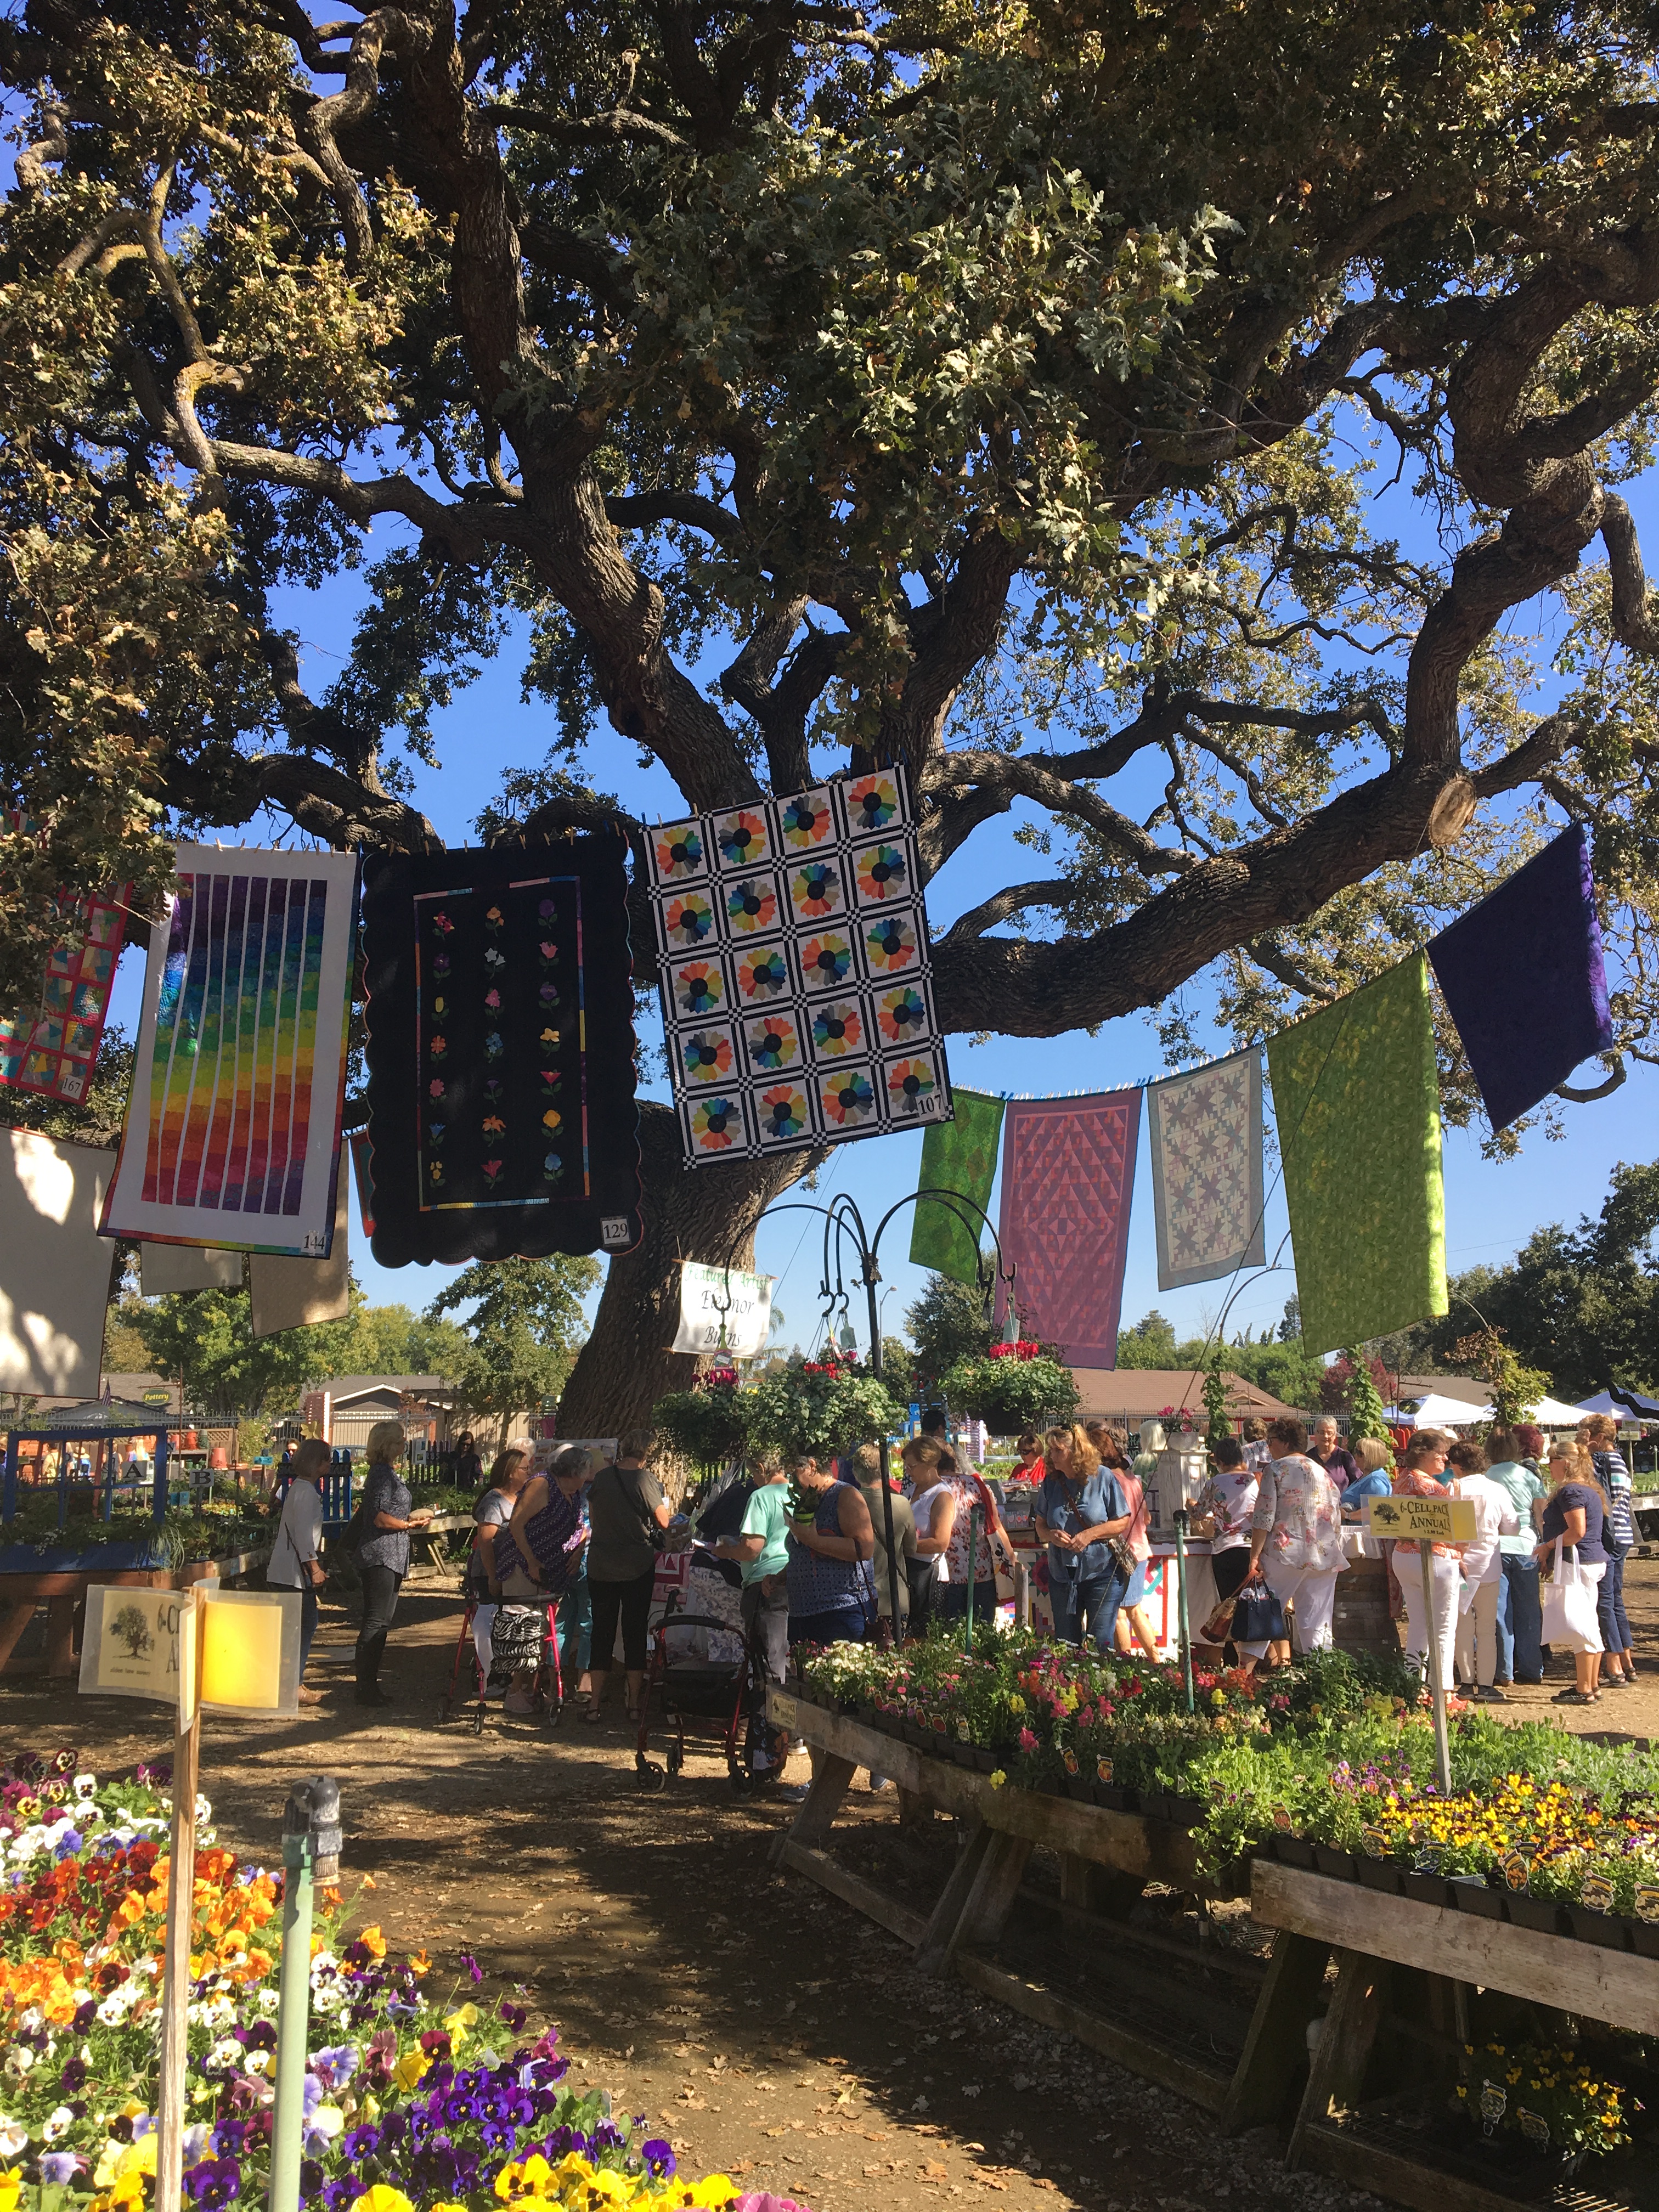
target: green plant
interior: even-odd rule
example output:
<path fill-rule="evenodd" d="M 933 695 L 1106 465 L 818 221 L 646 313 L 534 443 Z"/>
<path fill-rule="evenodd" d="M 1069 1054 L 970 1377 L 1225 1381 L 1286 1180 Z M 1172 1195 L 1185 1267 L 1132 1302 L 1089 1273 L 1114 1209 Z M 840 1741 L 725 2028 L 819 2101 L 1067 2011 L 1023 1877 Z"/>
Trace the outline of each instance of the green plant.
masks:
<path fill-rule="evenodd" d="M 742 1395 L 747 1401 L 748 1437 L 752 1448 L 775 1449 L 787 1455 L 811 1455 L 820 1459 L 902 1429 L 904 1411 L 885 1384 L 853 1361 L 829 1358 L 823 1361 L 794 1363 L 780 1373 L 767 1376 Z"/>
<path fill-rule="evenodd" d="M 1511 2047 L 1493 2041 L 1469 2051 L 1472 2080 L 1456 2091 L 1474 2121 L 1489 2133 L 1498 2130 L 1516 2134 L 1538 2150 L 1604 2154 L 1628 2142 L 1622 2085 L 1596 2075 L 1579 2060 L 1576 2047 L 1523 2043 Z"/>
<path fill-rule="evenodd" d="M 1389 1433 L 1383 1402 L 1376 1383 L 1369 1358 L 1360 1347 L 1352 1347 L 1344 1354 L 1351 1369 L 1347 1438 L 1350 1445 L 1368 1439 L 1387 1441 Z"/>
<path fill-rule="evenodd" d="M 942 1379 L 945 1394 L 951 1406 L 984 1421 L 994 1432 L 1003 1434 L 1070 1418 L 1080 1401 L 1070 1368 L 1041 1350 L 1024 1358 L 1017 1347 L 1000 1357 L 995 1351 L 958 1361 Z"/>
<path fill-rule="evenodd" d="M 707 1480 L 744 1453 L 749 1443 L 754 1392 L 738 1389 L 735 1375 L 729 1370 L 705 1377 L 694 1390 L 667 1395 L 653 1407 L 652 1425 L 658 1436 Z"/>
<path fill-rule="evenodd" d="M 1205 1376 L 1202 1395 L 1207 1418 L 1207 1434 L 1211 1442 L 1233 1434 L 1227 1410 L 1227 1389 L 1224 1365 L 1224 1346 L 1218 1340 L 1212 1349 Z"/>

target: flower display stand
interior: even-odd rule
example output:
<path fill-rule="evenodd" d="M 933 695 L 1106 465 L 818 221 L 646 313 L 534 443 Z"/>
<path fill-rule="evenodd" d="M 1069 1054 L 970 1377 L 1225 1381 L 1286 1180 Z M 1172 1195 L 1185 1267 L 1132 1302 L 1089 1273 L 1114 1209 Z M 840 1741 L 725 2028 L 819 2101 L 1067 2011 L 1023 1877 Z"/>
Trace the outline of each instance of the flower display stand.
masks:
<path fill-rule="evenodd" d="M 1425 2132 L 1424 2116 L 1444 2112 L 1476 1991 L 1659 2037 L 1659 1960 L 1378 1890 L 1265 1858 L 1251 1862 L 1250 1909 L 1274 1944 L 1235 2060 L 1183 2046 L 1135 2001 L 1133 2027 L 1099 2014 L 989 1953 L 1000 1943 L 1032 1850 L 1041 1845 L 1060 1855 L 1062 1908 L 1087 1935 L 1100 1882 L 1115 1887 L 1121 1906 L 1149 1882 L 1203 1895 L 1191 1837 L 1178 1825 L 1007 1785 L 843 1713 L 773 1689 L 769 1716 L 817 1753 L 813 1784 L 774 1850 L 775 1863 L 811 1879 L 910 1944 L 923 1972 L 952 1972 L 973 1989 L 1079 2041 L 1216 2115 L 1223 2135 L 1285 2118 L 1305 2065 L 1308 2081 L 1292 2120 L 1286 2161 L 1425 2212 L 1649 2212 L 1644 2200 L 1601 2192 L 1588 2174 L 1571 2180 L 1544 2166 L 1531 2185 L 1485 2167 L 1472 2126 L 1456 2146 Z M 963 1841 L 931 1912 L 921 1913 L 836 1858 L 826 1846 L 857 1767 L 883 1771 L 898 1785 L 902 1814 L 928 1807 L 961 1821 Z"/>
<path fill-rule="evenodd" d="M 1177 1825 L 1026 1790 L 994 1786 L 988 1778 L 845 1715 L 774 1690 L 768 1694 L 770 1717 L 818 1753 L 813 1782 L 793 1823 L 775 1847 L 774 1862 L 819 1883 L 914 1947 L 919 1970 L 934 1975 L 951 1970 L 972 1988 L 1076 2039 L 1218 2113 L 1227 2102 L 1231 2071 L 1137 2019 L 1133 2026 L 1095 2014 L 1059 1992 L 984 1955 L 1002 1935 L 1033 1850 L 1040 1844 L 1060 1854 L 1063 1901 L 1081 1917 L 1092 1918 L 1103 1876 L 1124 1909 L 1149 1881 L 1187 1892 L 1203 1891 L 1191 1838 Z M 824 1847 L 854 1773 L 861 1765 L 884 1772 L 896 1784 L 902 1809 L 926 1807 L 962 1820 L 965 1840 L 930 1914 L 924 1916 L 836 1859 Z"/>
<path fill-rule="evenodd" d="M 1278 1931 L 1275 1945 L 1323 1962 L 1334 1954 L 1336 1978 L 1287 2150 L 1287 2165 L 1313 2168 L 1424 2212 L 1505 2212 L 1518 2201 L 1571 2206 L 1582 2212 L 1625 2201 L 1541 2172 L 1537 2192 L 1521 2199 L 1491 2181 L 1449 2169 L 1443 2154 L 1424 2163 L 1409 2123 L 1394 2112 L 1388 2097 L 1367 2106 L 1365 2094 L 1379 2039 L 1395 2024 L 1411 1978 L 1425 1984 L 1431 2010 L 1440 2009 L 1440 2039 L 1468 2040 L 1468 1993 L 1477 1990 L 1648 2035 L 1659 2034 L 1659 1961 L 1462 1911 L 1431 1905 L 1260 1858 L 1252 1866 L 1251 1905 L 1256 1921 Z"/>

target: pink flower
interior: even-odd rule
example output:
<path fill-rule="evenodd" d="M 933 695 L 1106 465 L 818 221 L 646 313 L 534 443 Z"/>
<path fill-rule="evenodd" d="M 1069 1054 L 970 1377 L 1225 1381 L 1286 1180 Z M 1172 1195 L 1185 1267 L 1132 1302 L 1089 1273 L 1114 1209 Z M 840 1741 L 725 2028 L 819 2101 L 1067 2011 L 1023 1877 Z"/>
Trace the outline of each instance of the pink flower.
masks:
<path fill-rule="evenodd" d="M 441 1098 L 444 1095 L 446 1085 L 440 1079 L 434 1079 L 429 1085 L 429 1096 L 434 1098 Z"/>
<path fill-rule="evenodd" d="M 1037 1747 L 1038 1740 L 1034 1732 L 1028 1727 L 1022 1727 L 1018 1739 L 1019 1746 L 1022 1751 L 1028 1753 L 1034 1751 Z"/>
<path fill-rule="evenodd" d="M 501 996 L 499 990 L 492 989 L 486 995 L 484 1005 L 493 1011 L 500 1008 Z"/>

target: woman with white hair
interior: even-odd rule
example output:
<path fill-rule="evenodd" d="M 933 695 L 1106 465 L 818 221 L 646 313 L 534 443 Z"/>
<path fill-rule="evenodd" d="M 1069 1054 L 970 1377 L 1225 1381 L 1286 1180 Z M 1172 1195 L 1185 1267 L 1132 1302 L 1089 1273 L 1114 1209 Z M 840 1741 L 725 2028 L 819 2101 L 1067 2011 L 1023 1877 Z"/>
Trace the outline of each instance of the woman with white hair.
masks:
<path fill-rule="evenodd" d="M 380 1707 L 392 1703 L 377 1680 L 387 1634 L 396 1611 L 401 1583 L 410 1565 L 410 1531 L 425 1527 L 432 1516 L 429 1511 L 413 1512 L 411 1494 L 398 1470 L 405 1439 L 401 1424 L 387 1420 L 374 1425 L 368 1439 L 368 1468 L 360 1513 L 367 1534 L 359 1539 L 356 1554 L 363 1589 L 363 1618 L 356 1648 L 356 1703 Z"/>

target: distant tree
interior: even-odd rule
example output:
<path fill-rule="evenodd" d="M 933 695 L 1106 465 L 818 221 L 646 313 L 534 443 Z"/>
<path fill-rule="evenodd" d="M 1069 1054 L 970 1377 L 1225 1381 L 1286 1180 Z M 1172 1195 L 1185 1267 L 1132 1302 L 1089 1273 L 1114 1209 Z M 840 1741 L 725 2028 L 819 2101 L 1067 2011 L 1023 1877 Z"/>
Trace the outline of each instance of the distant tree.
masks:
<path fill-rule="evenodd" d="M 997 1337 L 992 1323 L 986 1319 L 982 1300 L 975 1289 L 941 1274 L 930 1273 L 921 1296 L 906 1310 L 905 1325 L 915 1350 L 915 1372 L 923 1383 L 935 1382 L 959 1361 L 984 1352 Z"/>
<path fill-rule="evenodd" d="M 380 1306 L 364 1304 L 352 1315 L 352 1332 L 348 1352 L 349 1372 L 375 1375 L 434 1374 L 453 1381 L 469 1354 L 466 1332 L 451 1321 L 419 1315 L 401 1303 Z"/>
<path fill-rule="evenodd" d="M 1282 1343 L 1299 1342 L 1302 1335 L 1302 1325 L 1299 1295 L 1293 1294 L 1285 1303 L 1278 1331 L 1279 1340 Z"/>
<path fill-rule="evenodd" d="M 493 1263 L 472 1262 L 428 1307 L 424 1318 L 430 1324 L 470 1307 L 461 1326 L 466 1344 L 453 1378 L 459 1403 L 474 1416 L 494 1419 L 504 1437 L 515 1415 L 561 1392 L 587 1330 L 582 1300 L 601 1279 L 600 1263 L 591 1258 L 559 1255 L 543 1259 L 514 1257 Z"/>
<path fill-rule="evenodd" d="M 1538 1227 L 1508 1267 L 1476 1269 L 1450 1280 L 1449 1315 L 1431 1326 L 1429 1340 L 1442 1366 L 1471 1365 L 1456 1350 L 1473 1322 L 1501 1331 L 1505 1346 L 1519 1360 L 1550 1378 L 1556 1395 L 1577 1401 L 1614 1382 L 1645 1390 L 1659 1388 L 1659 1164 L 1621 1165 L 1613 1170 L 1607 1195 L 1595 1220 L 1582 1216 L 1576 1231 L 1554 1223 Z"/>
<path fill-rule="evenodd" d="M 352 1321 L 289 1329 L 257 1340 L 252 1334 L 249 1293 L 245 1290 L 207 1290 L 156 1298 L 124 1300 L 120 1316 L 145 1352 L 139 1371 L 148 1368 L 172 1380 L 183 1376 L 186 1402 L 215 1413 L 250 1413 L 291 1410 L 304 1388 L 350 1370 L 343 1358 L 351 1340 Z"/>
<path fill-rule="evenodd" d="M 1310 1411 L 1319 1405 L 1325 1369 L 1322 1359 L 1305 1353 L 1299 1339 L 1287 1341 L 1238 1344 L 1227 1347 L 1227 1364 L 1231 1370 L 1267 1393 L 1295 1407 Z"/>
<path fill-rule="evenodd" d="M 1149 1370 L 1173 1370 L 1182 1362 L 1172 1322 L 1157 1309 L 1152 1309 L 1128 1329 L 1119 1333 L 1116 1365 L 1121 1369 Z"/>

